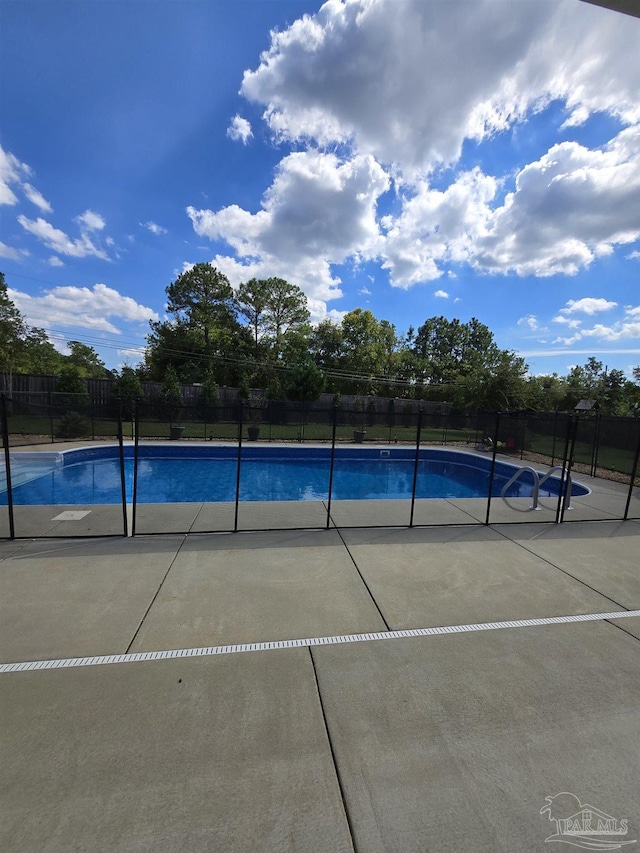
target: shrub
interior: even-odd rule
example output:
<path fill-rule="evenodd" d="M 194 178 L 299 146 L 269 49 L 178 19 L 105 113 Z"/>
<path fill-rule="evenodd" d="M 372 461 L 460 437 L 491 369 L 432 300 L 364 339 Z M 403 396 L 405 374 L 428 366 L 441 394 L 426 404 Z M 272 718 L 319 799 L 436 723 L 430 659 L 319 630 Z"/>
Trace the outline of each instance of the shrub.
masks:
<path fill-rule="evenodd" d="M 205 422 L 214 423 L 218 420 L 218 411 L 220 402 L 218 386 L 212 373 L 207 371 L 202 384 L 201 391 L 196 403 L 196 412 L 198 417 Z"/>
<path fill-rule="evenodd" d="M 122 370 L 115 382 L 113 388 L 113 395 L 119 402 L 123 419 L 134 419 L 136 403 L 143 397 L 143 390 L 138 376 L 134 369 L 128 366 L 123 366 Z"/>
<path fill-rule="evenodd" d="M 90 424 L 87 418 L 79 412 L 69 411 L 62 415 L 58 423 L 56 434 L 57 437 L 67 439 L 86 437 L 91 436 L 91 429 Z"/>
<path fill-rule="evenodd" d="M 158 410 L 158 415 L 160 420 L 172 422 L 176 421 L 181 416 L 183 405 L 183 400 L 177 375 L 175 370 L 170 364 L 165 373 L 163 383 L 161 389 Z"/>

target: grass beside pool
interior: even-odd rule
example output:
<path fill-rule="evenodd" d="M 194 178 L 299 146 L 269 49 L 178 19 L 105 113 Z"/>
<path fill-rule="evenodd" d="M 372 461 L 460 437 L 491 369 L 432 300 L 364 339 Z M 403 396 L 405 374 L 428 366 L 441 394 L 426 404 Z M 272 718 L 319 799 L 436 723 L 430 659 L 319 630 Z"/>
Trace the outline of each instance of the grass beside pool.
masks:
<path fill-rule="evenodd" d="M 602 444 L 598 447 L 597 467 L 605 470 L 616 471 L 630 475 L 632 470 L 634 458 L 634 452 L 630 450 L 618 449 Z M 528 450 L 551 458 L 553 450 L 553 436 L 531 434 L 524 447 Z M 576 441 L 574 451 L 574 464 L 591 466 L 592 462 L 593 449 L 591 443 Z M 555 461 L 563 456 L 565 443 L 564 439 L 557 438 L 555 446 Z"/>

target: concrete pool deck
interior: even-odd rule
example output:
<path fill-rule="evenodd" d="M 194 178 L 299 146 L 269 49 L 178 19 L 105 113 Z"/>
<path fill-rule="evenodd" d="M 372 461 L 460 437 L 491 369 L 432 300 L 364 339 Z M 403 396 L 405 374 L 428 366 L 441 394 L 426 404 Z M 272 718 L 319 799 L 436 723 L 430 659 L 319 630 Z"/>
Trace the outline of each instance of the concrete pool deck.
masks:
<path fill-rule="evenodd" d="M 629 825 L 624 840 L 640 840 L 640 615 L 622 615 L 640 609 L 640 521 L 602 521 L 573 524 L 498 524 L 399 529 L 359 529 L 339 525 L 337 510 L 332 530 L 21 541 L 0 541 L 0 663 L 40 662 L 0 673 L 2 761 L 0 850 L 15 853 L 39 850 L 126 851 L 324 852 L 541 851 L 557 826 L 541 810 L 547 798 L 565 792 Z M 109 665 L 89 658 L 127 654 Z M 357 517 L 356 508 L 343 507 L 344 521 Z M 416 637 L 393 633 L 428 628 Z M 286 507 L 271 507 L 273 522 Z"/>

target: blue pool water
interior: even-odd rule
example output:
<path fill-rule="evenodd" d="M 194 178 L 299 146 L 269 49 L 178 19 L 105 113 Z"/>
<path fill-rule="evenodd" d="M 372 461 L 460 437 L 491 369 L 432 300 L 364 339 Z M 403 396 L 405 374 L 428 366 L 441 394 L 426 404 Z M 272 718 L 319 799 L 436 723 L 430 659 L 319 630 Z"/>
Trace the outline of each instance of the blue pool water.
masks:
<path fill-rule="evenodd" d="M 141 503 L 214 502 L 235 500 L 237 468 L 237 448 L 231 447 L 141 445 L 139 449 L 137 500 Z M 52 456 L 51 470 L 43 470 L 43 457 L 40 453 L 29 476 L 29 453 L 21 463 L 19 453 L 11 454 L 24 482 L 13 487 L 13 500 L 16 505 L 113 504 L 121 502 L 121 480 L 117 447 L 76 449 Z M 322 500 L 328 497 L 330 450 L 326 448 L 243 448 L 239 498 L 244 501 L 271 500 Z M 336 448 L 332 499 L 406 499 L 411 497 L 415 451 L 407 449 Z M 487 497 L 491 459 L 464 452 L 429 448 L 421 451 L 416 488 L 417 498 L 454 498 Z M 518 467 L 497 461 L 493 491 L 496 496 Z M 531 496 L 533 478 L 525 474 L 508 492 L 509 497 Z M 132 447 L 126 447 L 125 454 L 127 500 L 132 498 L 133 468 Z M 557 495 L 559 480 L 551 478 L 543 488 L 540 495 Z M 589 490 L 574 482 L 572 495 L 586 494 Z M 6 504 L 6 491 L 0 494 L 0 503 Z"/>

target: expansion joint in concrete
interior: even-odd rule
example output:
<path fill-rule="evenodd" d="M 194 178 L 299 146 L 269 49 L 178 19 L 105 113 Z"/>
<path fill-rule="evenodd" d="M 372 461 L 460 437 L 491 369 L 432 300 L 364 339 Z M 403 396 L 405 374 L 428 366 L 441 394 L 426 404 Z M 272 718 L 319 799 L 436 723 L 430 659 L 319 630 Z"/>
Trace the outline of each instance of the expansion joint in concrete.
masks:
<path fill-rule="evenodd" d="M 530 549 L 526 547 L 523 543 L 510 538 L 504 532 L 493 529 L 506 540 L 516 545 L 537 558 L 546 563 L 553 568 L 561 572 L 575 581 L 581 584 L 593 592 L 610 601 L 623 610 L 628 610 L 630 609 L 577 576 L 557 565 L 550 560 Z"/>
<path fill-rule="evenodd" d="M 344 538 L 340 529 L 337 526 L 335 529 L 339 536 L 345 549 L 355 568 L 363 584 L 382 620 L 385 626 L 387 631 L 390 631 L 391 629 L 381 609 L 363 575 L 359 567 Z"/>
<path fill-rule="evenodd" d="M 126 653 L 128 654 L 145 621 L 163 586 L 167 577 L 179 555 L 182 548 L 187 540 L 185 534 L 178 548 L 153 596 L 151 601 L 146 609 L 144 614 L 126 649 Z"/>
<path fill-rule="evenodd" d="M 309 645 L 309 651 L 316 689 L 324 726 L 325 733 L 330 750 L 332 760 L 336 779 L 339 789 L 345 816 L 351 840 L 352 849 L 357 853 L 352 823 L 346 798 L 345 789 L 338 764 L 328 722 L 323 700 L 315 661 L 312 649 Z"/>

